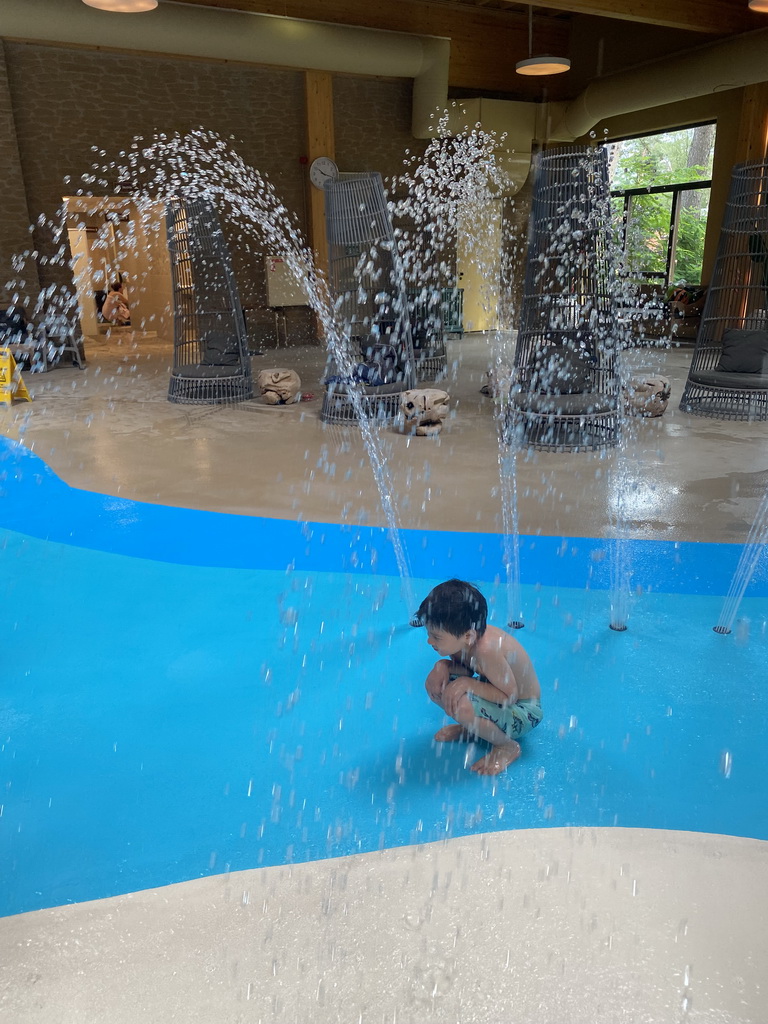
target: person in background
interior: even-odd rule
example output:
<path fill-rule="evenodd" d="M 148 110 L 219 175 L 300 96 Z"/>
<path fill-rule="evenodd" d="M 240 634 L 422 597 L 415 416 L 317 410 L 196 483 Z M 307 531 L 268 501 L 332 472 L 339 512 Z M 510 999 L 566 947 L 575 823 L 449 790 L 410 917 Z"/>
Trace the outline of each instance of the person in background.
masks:
<path fill-rule="evenodd" d="M 0 295 L 0 342 L 4 345 L 25 340 L 27 328 L 27 323 L 24 310 L 14 304 L 9 294 L 3 291 Z"/>
<path fill-rule="evenodd" d="M 102 315 L 105 320 L 117 326 L 130 326 L 130 310 L 124 293 L 122 274 L 120 277 L 111 283 L 109 292 L 102 307 Z"/>

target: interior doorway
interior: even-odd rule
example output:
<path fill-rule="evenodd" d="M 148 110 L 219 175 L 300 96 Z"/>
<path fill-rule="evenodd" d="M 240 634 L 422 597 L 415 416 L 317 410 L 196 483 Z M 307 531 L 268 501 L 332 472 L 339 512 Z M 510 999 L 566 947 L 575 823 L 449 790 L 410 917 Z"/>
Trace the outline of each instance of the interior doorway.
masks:
<path fill-rule="evenodd" d="M 132 200 L 114 196 L 91 197 L 67 196 L 65 202 L 68 236 L 82 332 L 87 337 L 105 333 L 112 326 L 101 311 L 113 282 L 122 282 L 122 291 L 130 313 L 130 329 L 171 341 L 173 328 L 171 271 L 165 237 L 164 212 L 161 204 L 142 204 L 140 209 Z"/>

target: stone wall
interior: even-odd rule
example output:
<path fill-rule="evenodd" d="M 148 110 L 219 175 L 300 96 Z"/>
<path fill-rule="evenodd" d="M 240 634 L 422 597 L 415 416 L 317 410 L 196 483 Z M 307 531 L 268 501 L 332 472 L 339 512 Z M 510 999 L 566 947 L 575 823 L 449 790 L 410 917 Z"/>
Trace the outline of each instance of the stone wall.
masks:
<path fill-rule="evenodd" d="M 245 161 L 268 176 L 286 205 L 304 226 L 304 174 L 300 159 L 304 146 L 304 105 L 301 72 L 13 43 L 7 43 L 8 75 L 30 216 L 55 217 L 64 194 L 76 192 L 83 176 L 92 170 L 94 143 L 107 153 L 101 161 L 109 166 L 138 134 L 150 139 L 155 131 L 171 135 L 203 127 L 228 139 Z M 244 305 L 264 302 L 264 276 L 261 258 L 245 252 L 244 240 L 234 239 L 233 252 Z M 67 267 L 41 266 L 41 284 L 67 280 Z M 41 232 L 36 240 L 41 251 L 50 253 L 51 243 Z M 104 173 L 108 181 L 116 182 L 116 173 L 111 168 Z M 117 191 L 113 184 L 96 192 Z"/>
<path fill-rule="evenodd" d="M 3 193 L 2 205 L 3 209 L 0 219 L 0 307 L 11 299 L 5 295 L 5 285 L 16 276 L 12 266 L 12 257 L 30 247 L 31 241 L 29 230 L 30 219 L 16 133 L 12 99 L 8 80 L 5 50 L 0 40 L 0 177 Z M 22 304 L 28 305 L 31 296 L 36 296 L 39 286 L 36 269 L 32 267 L 32 280 L 27 281 L 26 293 L 22 298 Z"/>
<path fill-rule="evenodd" d="M 399 80 L 365 79 L 337 76 L 334 80 L 334 100 L 337 161 L 341 171 L 380 171 L 391 198 L 402 198 L 404 193 L 402 181 L 395 187 L 392 179 L 407 171 L 410 178 L 423 157 L 429 141 L 413 138 L 410 130 L 412 95 L 412 83 Z M 409 290 L 416 291 L 426 283 L 432 288 L 453 285 L 453 280 L 442 280 L 436 273 L 413 277 L 407 282 Z M 431 260 L 432 264 L 444 261 L 455 274 L 456 249 L 455 240 Z M 413 236 L 413 223 L 406 217 L 397 221 L 395 226 Z M 417 258 L 416 267 L 422 268 L 421 258 Z"/>
<path fill-rule="evenodd" d="M 150 140 L 158 132 L 170 136 L 203 127 L 227 139 L 245 162 L 267 176 L 305 239 L 307 230 L 307 166 L 300 161 L 306 150 L 304 83 L 301 71 L 12 42 L 6 41 L 7 88 L 0 65 L 0 135 L 7 207 L 12 211 L 0 236 L 0 258 L 29 245 L 28 224 L 39 217 L 56 218 L 64 195 L 92 187 L 81 178 L 93 172 L 94 145 L 107 154 L 99 158 L 108 187 L 92 186 L 98 195 L 117 192 L 117 174 L 110 166 L 138 135 Z M 334 82 L 336 157 L 342 170 L 378 170 L 386 178 L 401 171 L 407 150 L 422 152 L 425 144 L 410 137 L 411 82 L 337 76 Z M 258 344 L 274 344 L 274 319 L 266 306 L 266 277 L 263 258 L 273 247 L 254 231 L 244 238 L 240 229 L 229 232 L 238 284 Z M 289 338 L 296 343 L 310 340 L 314 333 L 308 310 L 289 310 Z M 69 267 L 45 262 L 40 267 L 40 285 L 69 283 Z M 56 249 L 45 231 L 36 230 L 35 245 L 46 258 Z"/>
<path fill-rule="evenodd" d="M 385 179 L 401 173 L 408 153 L 421 156 L 426 146 L 426 141 L 412 138 L 410 127 L 411 119 L 412 85 L 411 80 L 367 79 L 348 76 L 335 76 L 333 87 L 336 159 L 341 172 L 379 171 Z"/>

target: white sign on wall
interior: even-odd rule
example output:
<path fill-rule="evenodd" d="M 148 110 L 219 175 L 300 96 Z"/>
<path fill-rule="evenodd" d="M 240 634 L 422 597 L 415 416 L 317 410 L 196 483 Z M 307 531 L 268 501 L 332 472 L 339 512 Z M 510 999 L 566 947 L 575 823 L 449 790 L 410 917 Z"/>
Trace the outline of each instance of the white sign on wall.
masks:
<path fill-rule="evenodd" d="M 267 302 L 270 307 L 305 306 L 309 304 L 309 300 L 304 281 L 298 280 L 283 258 L 275 256 L 265 256 L 265 262 L 267 289 Z"/>

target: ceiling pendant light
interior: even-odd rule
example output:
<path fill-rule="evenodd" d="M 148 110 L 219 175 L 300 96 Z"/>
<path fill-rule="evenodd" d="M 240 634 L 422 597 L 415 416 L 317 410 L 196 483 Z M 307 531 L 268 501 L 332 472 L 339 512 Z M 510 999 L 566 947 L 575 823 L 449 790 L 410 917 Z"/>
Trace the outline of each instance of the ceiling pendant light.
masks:
<path fill-rule="evenodd" d="M 136 13 L 154 10 L 158 5 L 158 0 L 82 0 L 86 5 L 97 9 L 118 13 Z"/>
<path fill-rule="evenodd" d="M 764 13 L 768 13 L 768 0 L 749 0 L 749 8 L 757 12 Z"/>
<path fill-rule="evenodd" d="M 571 66 L 571 61 L 567 58 L 544 55 L 533 57 L 532 50 L 533 7 L 529 4 L 528 15 L 528 58 L 516 63 L 516 73 L 527 76 L 544 76 L 562 73 L 568 71 Z M 768 2 L 768 0 L 758 0 L 758 2 Z"/>
<path fill-rule="evenodd" d="M 516 67 L 516 72 L 522 75 L 534 76 L 558 74 L 569 70 L 571 65 L 569 59 L 547 55 L 533 57 L 517 62 Z"/>

